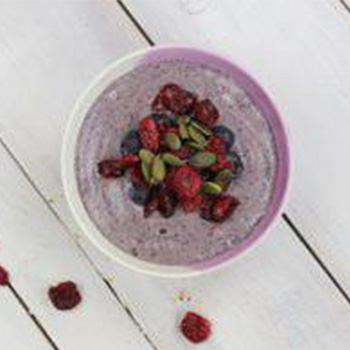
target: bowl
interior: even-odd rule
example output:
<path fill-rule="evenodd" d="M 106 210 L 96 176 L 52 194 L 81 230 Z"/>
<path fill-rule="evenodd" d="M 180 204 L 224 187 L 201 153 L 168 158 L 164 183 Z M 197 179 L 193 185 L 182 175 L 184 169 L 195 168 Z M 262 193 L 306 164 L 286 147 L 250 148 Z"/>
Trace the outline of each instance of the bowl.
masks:
<path fill-rule="evenodd" d="M 65 194 L 71 210 L 80 227 L 89 239 L 108 256 L 131 269 L 150 274 L 167 277 L 187 277 L 205 273 L 227 265 L 255 245 L 269 230 L 279 216 L 286 197 L 290 170 L 290 161 L 288 141 L 284 124 L 280 115 L 268 96 L 256 81 L 242 69 L 226 58 L 221 55 L 195 48 L 183 47 L 157 47 L 146 49 L 136 52 L 118 60 L 107 67 L 90 85 L 78 100 L 71 114 L 64 138 L 62 154 L 62 176 Z M 277 163 L 273 186 L 272 197 L 264 214 L 254 228 L 245 239 L 228 251 L 211 259 L 187 265 L 165 265 L 145 261 L 131 255 L 110 242 L 102 233 L 87 211 L 80 195 L 76 173 L 76 153 L 79 134 L 83 123 L 90 109 L 96 100 L 109 86 L 127 73 L 139 66 L 173 60 L 179 60 L 204 65 L 212 69 L 221 71 L 233 78 L 235 82 L 247 95 L 251 101 L 259 110 L 267 122 L 274 140 Z"/>

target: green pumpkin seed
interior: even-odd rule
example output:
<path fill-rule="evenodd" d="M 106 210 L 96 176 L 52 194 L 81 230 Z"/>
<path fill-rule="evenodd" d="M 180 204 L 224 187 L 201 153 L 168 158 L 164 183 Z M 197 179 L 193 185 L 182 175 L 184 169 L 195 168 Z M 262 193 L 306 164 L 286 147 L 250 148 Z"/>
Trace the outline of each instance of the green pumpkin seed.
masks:
<path fill-rule="evenodd" d="M 206 145 L 202 145 L 195 143 L 197 142 L 190 141 L 192 142 L 188 142 L 187 145 L 195 149 L 200 151 L 204 150 L 205 146 Z"/>
<path fill-rule="evenodd" d="M 141 149 L 139 152 L 139 156 L 141 160 L 142 161 L 148 165 L 151 165 L 154 159 L 155 155 L 150 151 L 146 149 Z"/>
<path fill-rule="evenodd" d="M 157 155 L 154 160 L 152 165 L 152 169 L 151 173 L 152 183 L 157 184 L 161 183 L 164 179 L 166 175 L 166 169 L 164 161 L 162 159 L 161 155 Z"/>
<path fill-rule="evenodd" d="M 216 162 L 216 155 L 210 152 L 199 152 L 193 156 L 189 161 L 190 165 L 197 168 L 206 168 L 212 165 Z"/>
<path fill-rule="evenodd" d="M 175 117 L 176 122 L 180 125 L 181 124 L 187 124 L 190 119 L 190 117 L 185 115 L 179 115 Z"/>
<path fill-rule="evenodd" d="M 162 157 L 163 161 L 168 164 L 174 166 L 180 166 L 185 164 L 185 161 L 170 153 L 164 153 Z"/>
<path fill-rule="evenodd" d="M 189 134 L 186 126 L 185 123 L 180 123 L 179 126 L 179 132 L 182 139 L 186 139 L 186 141 L 189 137 Z"/>
<path fill-rule="evenodd" d="M 233 175 L 232 172 L 226 169 L 220 171 L 215 178 L 215 183 L 219 184 L 222 187 L 223 191 L 226 191 L 230 185 L 233 179 Z"/>
<path fill-rule="evenodd" d="M 193 126 L 191 125 L 189 125 L 187 129 L 190 137 L 193 140 L 197 143 L 201 145 L 205 145 L 206 144 L 206 140 L 203 134 Z"/>
<path fill-rule="evenodd" d="M 191 121 L 191 125 L 199 131 L 204 135 L 209 137 L 210 136 L 212 135 L 212 131 L 208 128 L 194 121 Z"/>
<path fill-rule="evenodd" d="M 146 182 L 150 182 L 151 178 L 151 169 L 150 164 L 146 164 L 145 162 L 141 162 L 141 170 L 144 177 L 146 181 Z"/>
<path fill-rule="evenodd" d="M 222 189 L 220 185 L 214 182 L 205 182 L 202 186 L 201 190 L 205 193 L 210 194 L 218 195 L 219 194 L 222 192 Z"/>
<path fill-rule="evenodd" d="M 179 137 L 174 133 L 166 133 L 165 138 L 166 143 L 170 149 L 175 150 L 179 150 L 181 147 L 181 141 Z"/>

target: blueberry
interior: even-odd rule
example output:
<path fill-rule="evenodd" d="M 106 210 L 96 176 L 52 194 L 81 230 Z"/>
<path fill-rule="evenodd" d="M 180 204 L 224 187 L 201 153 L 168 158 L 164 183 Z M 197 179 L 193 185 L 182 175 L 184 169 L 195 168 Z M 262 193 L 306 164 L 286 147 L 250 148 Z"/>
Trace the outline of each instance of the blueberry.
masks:
<path fill-rule="evenodd" d="M 134 130 L 129 130 L 126 134 L 123 139 L 120 147 L 122 155 L 131 154 L 136 155 L 138 154 L 140 149 L 141 149 L 141 144 L 139 139 L 139 135 L 138 131 Z"/>
<path fill-rule="evenodd" d="M 212 130 L 213 134 L 221 138 L 225 141 L 227 150 L 229 150 L 232 146 L 235 140 L 235 136 L 233 132 L 228 128 L 227 127 L 222 125 L 217 125 L 219 126 L 215 126 Z"/>
<path fill-rule="evenodd" d="M 139 186 L 131 186 L 129 190 L 128 189 L 128 194 L 133 203 L 134 203 L 137 205 L 144 205 L 148 199 L 149 195 L 149 190 L 146 188 Z"/>
<path fill-rule="evenodd" d="M 244 169 L 244 166 L 241 158 L 237 152 L 233 151 L 232 151 L 230 152 L 229 152 L 227 157 L 232 161 L 233 167 L 232 173 L 233 173 L 234 178 L 236 178 L 241 174 Z"/>

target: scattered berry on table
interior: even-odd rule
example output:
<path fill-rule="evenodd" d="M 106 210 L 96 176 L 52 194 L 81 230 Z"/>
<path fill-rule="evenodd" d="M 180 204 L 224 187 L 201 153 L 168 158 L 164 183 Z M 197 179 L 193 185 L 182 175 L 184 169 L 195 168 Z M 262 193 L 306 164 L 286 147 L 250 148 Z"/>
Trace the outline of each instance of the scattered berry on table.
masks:
<path fill-rule="evenodd" d="M 52 303 L 57 309 L 62 310 L 69 310 L 74 308 L 81 302 L 82 298 L 80 293 L 75 283 L 71 281 L 60 282 L 57 286 L 50 287 L 48 293 L 50 299 Z"/>
<path fill-rule="evenodd" d="M 212 326 L 209 320 L 198 314 L 193 312 L 187 312 L 183 318 L 180 324 L 180 329 L 182 333 L 190 342 L 195 343 L 200 343 L 208 339 L 212 332 Z"/>
<path fill-rule="evenodd" d="M 0 286 L 5 286 L 9 284 L 9 275 L 7 271 L 8 270 L 5 270 L 0 264 Z"/>

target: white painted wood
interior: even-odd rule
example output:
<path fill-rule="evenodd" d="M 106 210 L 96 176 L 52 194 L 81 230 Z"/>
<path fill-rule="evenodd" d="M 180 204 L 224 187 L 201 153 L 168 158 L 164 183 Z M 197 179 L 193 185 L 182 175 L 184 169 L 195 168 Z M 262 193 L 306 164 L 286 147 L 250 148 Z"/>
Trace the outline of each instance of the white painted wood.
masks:
<path fill-rule="evenodd" d="M 11 280 L 14 286 L 26 302 L 32 313 L 36 315 L 51 336 L 62 349 L 72 350 L 81 349 L 150 349 L 143 336 L 132 322 L 125 311 L 110 292 L 89 264 L 75 244 L 30 185 L 2 147 L 0 147 L 0 176 L 1 180 L 0 191 L 0 232 L 1 260 L 11 273 Z M 64 280 L 71 280 L 76 282 L 82 293 L 83 303 L 75 309 L 68 312 L 60 312 L 53 308 L 47 296 L 48 287 Z"/>
<path fill-rule="evenodd" d="M 338 0 L 320 1 L 277 0 L 215 1 L 187 0 L 150 1 L 130 0 L 128 6 L 157 44 L 184 44 L 197 45 L 222 51 L 255 76 L 267 90 L 288 122 L 292 140 L 294 168 L 294 179 L 287 211 L 308 240 L 344 286 L 350 293 L 350 223 L 349 218 L 350 198 L 350 165 L 349 158 L 350 140 L 349 136 L 350 124 L 350 15 Z"/>
<path fill-rule="evenodd" d="M 19 304 L 11 292 L 8 288 L 0 288 L 0 335 L 0 350 L 8 350 L 6 349 L 14 350 L 52 350 L 52 348 L 44 337 L 33 323 Z"/>
<path fill-rule="evenodd" d="M 189 280 L 168 281 L 139 275 L 112 263 L 98 252 L 84 239 L 80 240 L 86 250 L 113 285 L 160 349 L 180 349 L 193 348 L 185 343 L 176 330 L 175 324 L 187 304 L 175 303 L 174 296 L 184 288 L 193 289 L 191 306 L 212 318 L 215 326 L 215 334 L 210 342 L 199 347 L 203 349 L 288 349 L 327 350 L 332 347 L 342 350 L 347 348 L 350 340 L 348 333 L 350 318 L 347 305 L 310 256 L 281 222 L 268 239 L 249 256 L 217 274 Z M 32 5 L 18 12 L 14 4 L 0 11 L 0 50 L 5 53 L 0 58 L 3 69 L 0 73 L 0 101 L 2 108 L 0 123 L 0 134 L 23 163 L 31 176 L 66 221 L 70 222 L 62 196 L 59 174 L 59 150 L 66 117 L 75 99 L 91 78 L 107 62 L 131 50 L 145 45 L 114 4 L 107 2 L 53 2 L 48 5 Z M 81 329 L 75 322 L 82 319 L 71 313 L 58 318 L 56 312 L 50 315 L 44 299 L 38 300 L 47 283 L 46 277 L 50 271 L 54 279 L 62 276 L 62 271 L 78 281 L 77 270 L 88 278 L 80 283 L 84 289 L 93 291 L 87 300 L 91 300 L 93 311 L 87 305 L 75 312 L 84 314 L 89 311 L 89 321 L 98 320 L 100 332 L 109 332 L 115 326 L 115 339 L 128 336 L 119 321 L 109 321 L 115 306 L 103 307 L 108 301 L 103 295 L 101 311 L 94 306 L 100 297 L 96 290 L 105 291 L 80 257 L 76 262 L 66 261 L 66 249 L 60 249 L 59 258 L 53 267 L 47 255 L 56 244 L 72 246 L 56 223 L 44 224 L 49 231 L 38 229 L 44 210 L 33 211 L 34 220 L 29 222 L 28 216 L 22 215 L 21 230 L 17 231 L 18 222 L 10 222 L 9 204 L 0 206 L 9 213 L 5 217 L 10 231 L 1 244 L 8 255 L 6 261 L 15 274 L 16 284 L 48 328 L 66 348 L 97 348 L 93 332 L 89 333 L 83 345 L 76 335 Z M 165 4 L 171 8 L 172 2 L 141 2 L 136 4 L 144 22 L 145 12 L 161 23 Z M 18 261 L 13 260 L 13 252 L 17 252 L 18 242 L 26 243 L 22 265 L 37 261 L 35 269 L 31 269 L 27 277 L 20 273 Z M 210 37 L 209 28 L 201 26 L 196 33 L 187 36 L 192 40 Z M 34 205 L 31 201 L 27 210 L 16 202 L 12 209 L 26 212 Z M 29 235 L 23 228 L 29 227 L 31 232 L 40 232 L 40 237 Z M 22 40 L 22 34 L 30 31 L 30 40 Z M 171 28 L 168 16 L 168 29 L 164 26 L 164 35 L 168 35 Z M 116 343 L 115 348 L 133 349 L 133 345 L 119 347 Z M 36 281 L 30 287 L 26 285 L 32 278 Z M 153 32 L 152 23 L 147 23 L 147 29 Z M 55 67 L 62 64 L 65 69 L 58 71 Z M 27 200 L 31 197 L 21 194 L 20 198 Z M 247 2 L 237 2 L 242 9 Z M 219 20 L 215 27 L 225 26 Z M 38 51 L 37 42 L 43 43 Z M 215 2 L 210 2 L 209 6 L 217 6 Z M 203 13 L 192 9 L 191 13 Z M 184 39 L 188 33 L 181 33 Z M 37 25 L 39 18 L 44 21 Z"/>

